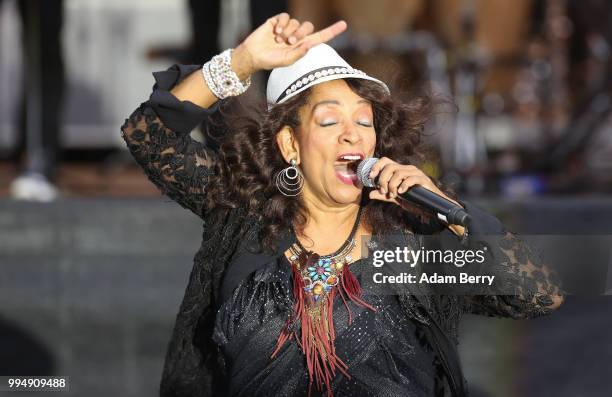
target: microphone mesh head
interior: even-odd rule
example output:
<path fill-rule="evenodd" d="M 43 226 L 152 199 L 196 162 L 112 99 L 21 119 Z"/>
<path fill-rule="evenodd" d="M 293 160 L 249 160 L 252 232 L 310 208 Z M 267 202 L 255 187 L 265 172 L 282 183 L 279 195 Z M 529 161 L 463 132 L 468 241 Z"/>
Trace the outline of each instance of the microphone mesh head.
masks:
<path fill-rule="evenodd" d="M 359 180 L 364 186 L 369 187 L 375 187 L 375 181 L 370 178 L 369 174 L 371 170 L 374 165 L 378 160 L 378 158 L 373 157 L 364 159 L 360 162 L 357 168 L 357 172 L 356 173 Z"/>

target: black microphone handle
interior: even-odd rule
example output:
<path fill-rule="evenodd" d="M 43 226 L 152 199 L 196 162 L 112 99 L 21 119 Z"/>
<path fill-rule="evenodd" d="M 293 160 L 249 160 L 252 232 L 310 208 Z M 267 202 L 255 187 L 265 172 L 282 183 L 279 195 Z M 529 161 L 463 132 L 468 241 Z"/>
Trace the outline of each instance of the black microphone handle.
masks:
<path fill-rule="evenodd" d="M 454 203 L 431 191 L 419 185 L 415 185 L 403 193 L 398 195 L 403 199 L 420 205 L 427 209 L 433 210 L 437 215 L 439 219 L 447 223 L 467 227 L 470 221 L 470 217 L 464 209 Z"/>

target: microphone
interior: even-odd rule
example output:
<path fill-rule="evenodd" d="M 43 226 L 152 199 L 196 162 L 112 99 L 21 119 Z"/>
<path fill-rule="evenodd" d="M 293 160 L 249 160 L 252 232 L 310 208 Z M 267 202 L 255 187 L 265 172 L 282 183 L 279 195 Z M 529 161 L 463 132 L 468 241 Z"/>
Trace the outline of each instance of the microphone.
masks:
<path fill-rule="evenodd" d="M 448 224 L 452 224 L 467 227 L 471 219 L 465 210 L 461 207 L 439 195 L 419 185 L 414 185 L 405 192 L 397 195 L 403 199 L 415 203 L 428 210 L 436 214 L 438 219 Z M 373 157 L 362 160 L 358 165 L 356 174 L 360 182 L 367 187 L 377 188 L 379 186 L 378 181 L 378 175 L 374 180 L 369 177 L 370 171 L 379 159 Z"/>

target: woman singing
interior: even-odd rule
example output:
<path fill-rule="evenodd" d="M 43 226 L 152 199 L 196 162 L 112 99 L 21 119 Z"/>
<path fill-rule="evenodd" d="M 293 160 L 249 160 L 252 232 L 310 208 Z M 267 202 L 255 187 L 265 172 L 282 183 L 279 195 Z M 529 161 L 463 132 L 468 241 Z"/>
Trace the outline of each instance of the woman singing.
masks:
<path fill-rule="evenodd" d="M 414 164 L 421 136 L 432 102 L 420 97 L 403 103 L 392 98 L 386 84 L 348 65 L 332 48 L 324 44 L 347 28 L 342 20 L 314 34 L 311 22 L 302 23 L 284 13 L 269 19 L 232 51 L 223 51 L 201 67 L 180 65 L 154 74 L 156 81 L 152 95 L 126 120 L 121 132 L 133 156 L 161 191 L 203 220 L 203 236 L 168 349 L 161 385 L 161 396 L 294 396 L 311 395 L 344 396 L 408 396 L 465 395 L 466 388 L 456 352 L 457 328 L 462 312 L 523 319 L 551 312 L 563 301 L 554 273 L 536 261 L 527 247 L 490 215 L 465 202 L 449 197 Z M 418 245 L 420 236 L 431 235 L 444 247 L 486 247 L 486 271 L 501 280 L 504 290 L 480 289 L 477 295 L 434 293 L 414 293 L 407 284 L 392 294 L 371 291 L 369 251 L 384 245 L 397 236 Z M 417 184 L 463 207 L 472 219 L 469 229 L 445 223 L 397 197 Z M 251 75 L 259 70 L 272 70 L 267 85 L 267 101 L 256 113 L 228 114 L 225 104 L 248 89 Z M 368 157 L 380 158 L 368 176 L 378 181 L 379 188 L 366 188 L 356 179 L 356 164 Z M 200 123 L 206 129 L 207 142 L 193 140 L 188 133 Z"/>

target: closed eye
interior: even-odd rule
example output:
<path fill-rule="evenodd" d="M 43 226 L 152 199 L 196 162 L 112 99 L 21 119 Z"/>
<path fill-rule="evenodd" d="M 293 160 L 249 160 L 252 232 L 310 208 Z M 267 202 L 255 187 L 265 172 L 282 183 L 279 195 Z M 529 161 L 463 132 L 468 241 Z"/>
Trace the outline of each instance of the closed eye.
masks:
<path fill-rule="evenodd" d="M 319 124 L 323 127 L 326 127 L 331 126 L 337 124 L 337 121 L 335 120 L 325 120 Z"/>
<path fill-rule="evenodd" d="M 370 121 L 364 120 L 359 120 L 361 121 L 357 121 L 357 125 L 358 124 L 365 127 L 372 127 L 372 123 Z"/>

